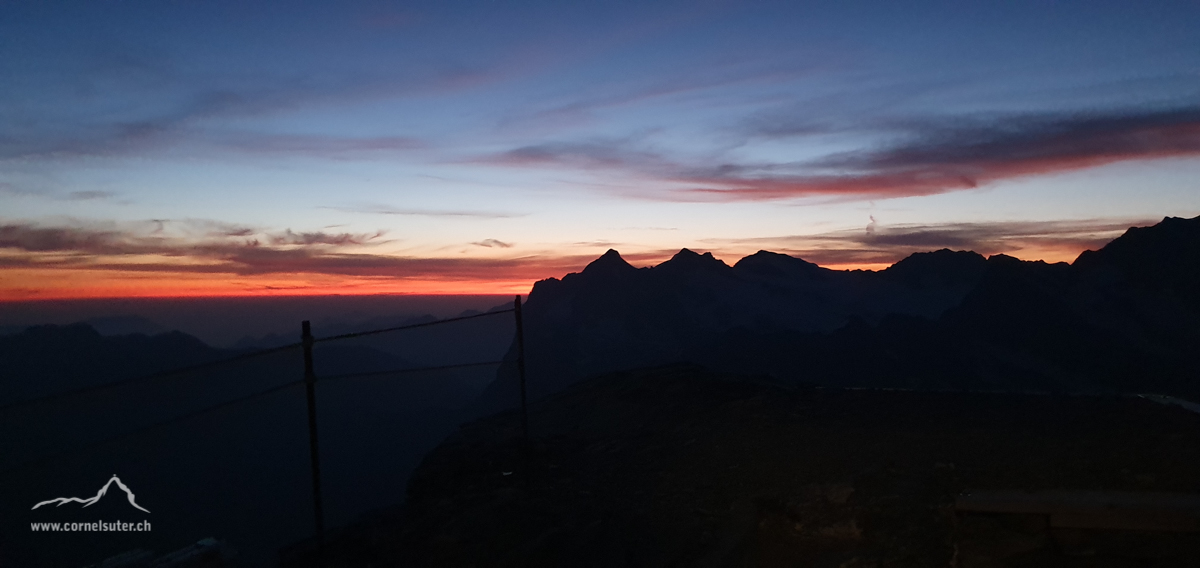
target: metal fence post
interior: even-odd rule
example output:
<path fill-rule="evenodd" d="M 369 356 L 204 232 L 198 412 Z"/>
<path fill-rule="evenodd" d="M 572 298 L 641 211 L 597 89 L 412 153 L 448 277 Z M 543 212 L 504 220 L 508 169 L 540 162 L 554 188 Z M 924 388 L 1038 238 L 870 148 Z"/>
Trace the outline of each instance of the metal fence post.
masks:
<path fill-rule="evenodd" d="M 525 484 L 529 485 L 531 473 L 530 460 L 530 446 L 526 386 L 526 375 L 521 295 L 516 295 L 514 302 L 514 310 L 516 326 L 517 358 L 517 368 L 519 377 L 522 420 L 522 442 L 525 466 Z"/>
<path fill-rule="evenodd" d="M 302 339 L 304 358 L 310 445 L 312 484 L 316 536 L 319 541 L 323 539 L 324 526 L 320 476 L 320 469 L 316 412 L 315 386 L 316 378 L 314 370 L 312 349 L 314 341 L 311 331 L 310 321 L 302 321 Z"/>

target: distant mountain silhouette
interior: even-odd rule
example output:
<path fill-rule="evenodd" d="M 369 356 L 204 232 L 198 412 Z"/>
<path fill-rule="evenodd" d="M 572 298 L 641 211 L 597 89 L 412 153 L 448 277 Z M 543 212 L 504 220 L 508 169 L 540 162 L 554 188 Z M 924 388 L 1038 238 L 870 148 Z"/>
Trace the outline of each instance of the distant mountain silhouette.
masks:
<path fill-rule="evenodd" d="M 678 362 L 700 363 L 715 370 L 758 374 L 775 381 L 831 385 L 982 390 L 1099 391 L 1162 392 L 1190 396 L 1200 393 L 1200 367 L 1189 354 L 1200 338 L 1200 219 L 1167 218 L 1153 227 L 1133 228 L 1098 251 L 1086 251 L 1072 264 L 1022 261 L 1002 254 L 986 258 L 974 252 L 945 250 L 913 254 L 883 271 L 834 271 L 782 254 L 760 251 L 729 266 L 710 255 L 684 249 L 661 265 L 637 269 L 612 249 L 579 272 L 535 284 L 525 308 L 528 387 L 532 397 L 546 395 L 584 378 L 617 371 Z M 512 406 L 516 401 L 516 371 L 513 352 L 476 408 L 481 414 Z"/>
<path fill-rule="evenodd" d="M 397 356 L 420 366 L 433 366 L 475 360 L 498 360 L 512 341 L 514 328 L 513 315 L 507 314 L 460 323 L 427 327 L 417 330 L 370 336 L 356 341 L 374 349 Z M 382 315 L 360 320 L 322 320 L 313 322 L 313 334 L 319 338 L 368 330 L 390 328 L 425 323 L 443 319 L 430 314 L 416 315 Z M 238 349 L 262 349 L 297 343 L 299 339 L 298 329 L 291 333 L 268 334 L 260 337 L 244 336 L 233 346 Z M 466 310 L 452 317 L 468 316 L 483 313 L 475 310 Z M 511 310 L 511 302 L 486 311 Z"/>
<path fill-rule="evenodd" d="M 149 335 L 156 335 L 169 331 L 161 325 L 144 317 L 135 315 L 114 315 L 90 318 L 81 322 L 90 326 L 103 336 L 140 334 Z"/>
<path fill-rule="evenodd" d="M 229 352 L 211 347 L 189 335 L 176 331 L 150 336 L 138 334 L 106 337 L 87 324 L 80 323 L 64 326 L 50 325 L 30 327 L 18 334 L 0 337 L 0 404 L 44 395 L 71 388 L 78 388 L 205 362 L 229 356 Z"/>
<path fill-rule="evenodd" d="M 140 334 L 145 335 L 156 335 L 168 332 L 169 330 L 156 322 L 141 316 L 133 315 L 108 315 L 89 318 L 69 325 L 81 324 L 90 327 L 103 336 L 116 336 Z M 16 335 L 32 327 L 40 327 L 36 325 L 0 325 L 0 336 Z"/>

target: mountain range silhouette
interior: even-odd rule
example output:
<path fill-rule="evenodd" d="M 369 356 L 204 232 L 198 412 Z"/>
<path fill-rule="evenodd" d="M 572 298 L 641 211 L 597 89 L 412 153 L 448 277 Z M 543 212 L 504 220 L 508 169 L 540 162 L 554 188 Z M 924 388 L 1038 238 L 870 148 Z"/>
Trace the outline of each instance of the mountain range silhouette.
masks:
<path fill-rule="evenodd" d="M 125 492 L 127 499 L 131 506 L 147 513 L 151 512 L 137 504 L 133 492 L 114 474 L 95 496 L 87 499 L 72 497 L 57 498 L 40 502 L 34 505 L 31 509 L 37 509 L 43 505 L 54 504 L 58 506 L 73 502 L 82 503 L 84 507 L 88 507 L 100 501 L 100 499 L 106 495 L 109 487 L 115 483 L 119 489 Z"/>
<path fill-rule="evenodd" d="M 684 362 L 784 383 L 839 386 L 929 389 L 1077 392 L 1154 392 L 1190 397 L 1200 394 L 1200 366 L 1188 353 L 1200 340 L 1200 220 L 1168 217 L 1152 227 L 1135 227 L 1097 251 L 1085 251 L 1072 264 L 1025 261 L 1001 254 L 985 257 L 974 252 L 944 250 L 913 254 L 882 271 L 835 271 L 783 254 L 760 251 L 730 266 L 715 257 L 685 249 L 656 267 L 634 268 L 612 249 L 577 273 L 537 282 L 525 305 L 528 388 L 533 398 L 556 392 L 584 378 L 624 370 Z M 515 350 L 510 350 L 508 360 L 476 407 L 480 415 L 516 405 L 517 399 Z"/>

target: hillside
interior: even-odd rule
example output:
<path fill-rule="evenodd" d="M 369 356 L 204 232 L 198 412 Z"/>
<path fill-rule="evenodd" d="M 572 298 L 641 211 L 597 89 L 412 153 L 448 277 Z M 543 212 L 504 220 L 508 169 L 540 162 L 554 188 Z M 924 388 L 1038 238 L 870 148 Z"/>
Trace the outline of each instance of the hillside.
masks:
<path fill-rule="evenodd" d="M 711 374 L 689 366 L 608 375 L 580 383 L 531 406 L 533 442 L 530 470 L 524 468 L 517 413 L 502 414 L 464 426 L 424 460 L 410 481 L 408 506 L 351 527 L 332 537 L 327 552 L 331 566 L 948 566 L 955 557 L 959 566 L 1182 566 L 1200 557 L 1195 534 L 1070 532 L 1021 521 L 958 518 L 952 508 L 962 493 L 985 490 L 1130 492 L 1134 495 L 1200 493 L 1200 415 L 1134 397 L 786 389 L 740 377 Z M 305 566 L 306 546 L 285 553 L 285 566 Z"/>

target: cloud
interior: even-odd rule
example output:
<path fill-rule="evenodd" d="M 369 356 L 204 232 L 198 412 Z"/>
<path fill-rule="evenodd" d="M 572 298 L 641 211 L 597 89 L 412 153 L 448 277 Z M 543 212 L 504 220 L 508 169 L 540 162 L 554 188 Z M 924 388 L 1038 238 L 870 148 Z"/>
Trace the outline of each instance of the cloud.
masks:
<path fill-rule="evenodd" d="M 497 259 L 455 258 L 420 258 L 374 253 L 364 247 L 378 246 L 381 233 L 365 234 L 284 231 L 247 233 L 231 224 L 222 235 L 220 222 L 197 220 L 178 221 L 160 220 L 131 226 L 97 225 L 75 222 L 68 226 L 41 226 L 29 223 L 0 224 L 0 268 L 113 270 L 131 273 L 156 272 L 252 275 L 310 273 L 385 278 L 422 278 L 477 280 L 512 278 L 538 279 L 579 269 L 592 259 L 582 255 L 552 255 Z M 490 239 L 481 242 L 502 248 L 513 245 Z"/>
<path fill-rule="evenodd" d="M 223 235 L 221 222 L 198 220 L 150 221 L 134 226 L 72 224 L 48 227 L 25 223 L 0 224 L 0 269 L 99 271 L 115 271 L 135 278 L 145 274 L 268 276 L 294 278 L 303 274 L 361 278 L 379 282 L 408 279 L 469 282 L 532 281 L 581 271 L 596 255 L 552 252 L 504 258 L 440 257 L 417 257 L 379 253 L 377 234 L 321 233 L 259 231 L 227 224 Z M 986 255 L 1005 253 L 1024 258 L 1071 260 L 1083 250 L 1098 248 L 1131 226 L 1149 225 L 1153 219 L 1089 219 L 1077 220 L 888 225 L 884 220 L 877 221 L 873 234 L 860 228 L 814 234 L 740 239 L 709 239 L 700 248 L 726 258 L 760 249 L 790 254 L 824 266 L 889 265 L 912 253 L 940 249 L 972 250 Z M 656 264 L 672 256 L 678 249 L 627 251 L 625 259 L 638 266 Z M 504 248 L 501 241 L 490 239 L 472 244 Z M 613 243 L 591 242 L 573 245 L 613 247 Z"/>
<path fill-rule="evenodd" d="M 372 234 L 359 234 L 343 233 L 335 234 L 318 231 L 314 232 L 295 233 L 289 228 L 283 233 L 270 236 L 268 241 L 274 245 L 301 245 L 305 246 L 318 245 L 331 245 L 338 246 L 367 244 L 383 235 L 383 230 Z"/>
<path fill-rule="evenodd" d="M 957 118 L 908 123 L 904 141 L 879 149 L 847 152 L 804 163 L 760 164 L 727 164 L 678 176 L 675 181 L 695 186 L 675 193 L 680 200 L 711 201 L 757 201 L 820 196 L 871 198 L 918 196 L 975 188 L 1000 179 L 1073 170 L 1121 161 L 1195 155 L 1200 154 L 1200 106 L 1173 109 L 1115 111 L 1107 113 L 1054 113 L 1031 115 Z"/>
<path fill-rule="evenodd" d="M 150 154 L 185 145 L 190 151 L 275 153 L 338 158 L 364 157 L 369 153 L 424 148 L 423 142 L 407 136 L 343 136 L 226 130 L 230 120 L 283 115 L 316 107 L 333 106 L 463 90 L 506 79 L 522 71 L 522 54 L 497 54 L 489 64 L 467 65 L 441 59 L 407 59 L 386 70 L 342 65 L 320 69 L 296 69 L 285 65 L 254 69 L 263 62 L 248 61 L 234 69 L 206 70 L 190 62 L 172 61 L 165 55 L 145 64 L 130 60 L 142 58 L 143 53 L 95 53 L 67 66 L 71 69 L 23 89 L 0 90 L 0 105 L 34 109 L 35 115 L 0 115 L 0 160 L 52 160 Z M 123 99 L 119 111 L 104 106 L 109 99 Z M 32 99 L 49 96 L 47 101 Z"/>
<path fill-rule="evenodd" d="M 482 241 L 469 243 L 469 244 L 487 248 L 510 248 L 514 246 L 512 243 L 507 243 L 494 239 L 486 239 Z"/>
<path fill-rule="evenodd" d="M 1137 157 L 1190 154 L 1200 152 L 1200 106 L 1179 109 L 1117 112 L 1109 114 L 1091 113 L 1050 114 L 955 121 L 948 124 L 936 123 L 918 126 L 919 139 L 914 142 L 878 152 L 850 154 L 828 160 L 829 165 L 840 166 L 882 168 L 938 167 L 956 166 L 984 169 L 990 167 L 1020 171 L 1063 168 Z"/>
<path fill-rule="evenodd" d="M 66 199 L 72 201 L 79 201 L 98 200 L 109 199 L 116 196 L 115 192 L 103 191 L 75 191 L 68 193 Z"/>
<path fill-rule="evenodd" d="M 1100 248 L 1130 227 L 1151 225 L 1158 220 L 1131 218 L 1039 221 L 1013 221 L 886 225 L 874 219 L 865 229 L 837 231 L 816 234 L 742 239 L 715 239 L 703 241 L 717 246 L 733 248 L 751 246 L 789 254 L 823 265 L 876 264 L 891 264 L 913 253 L 942 249 L 969 250 L 985 255 L 1004 253 L 1016 256 L 1040 258 L 1048 254 L 1061 259 L 1071 259 L 1084 250 Z"/>
<path fill-rule="evenodd" d="M 990 254 L 1028 247 L 1034 245 L 1052 245 L 1058 247 L 1082 248 L 1099 247 L 1132 226 L 1153 224 L 1155 220 L 1146 219 L 1126 220 L 1093 219 L 1077 221 L 1036 221 L 969 223 L 952 223 L 929 225 L 904 225 L 882 228 L 877 227 L 874 232 L 866 233 L 856 240 L 860 244 L 892 249 L 920 249 L 947 248 L 971 250 L 985 254 Z"/>
<path fill-rule="evenodd" d="M 296 247 L 325 250 L 329 247 L 343 247 L 379 244 L 383 231 L 365 234 L 285 231 L 273 233 L 218 221 L 188 219 L 177 221 L 160 219 L 120 226 L 109 223 L 91 224 L 79 221 L 70 226 L 46 227 L 30 223 L 13 223 L 0 225 L 0 249 L 40 253 L 65 253 L 80 258 L 98 255 L 115 257 L 145 255 L 216 257 L 238 255 L 250 250 L 260 249 L 291 253 Z M 261 234 L 262 238 L 249 238 Z"/>
<path fill-rule="evenodd" d="M 438 210 L 398 208 L 383 204 L 366 203 L 348 206 L 323 206 L 319 208 L 354 213 L 406 216 L 453 217 L 492 218 L 511 218 L 524 216 L 519 214 L 496 212 L 460 210 Z"/>
<path fill-rule="evenodd" d="M 546 125 L 554 129 L 592 122 L 597 111 L 633 106 L 643 103 L 689 100 L 707 97 L 741 101 L 745 96 L 744 91 L 728 89 L 732 87 L 750 87 L 798 79 L 813 73 L 817 68 L 810 63 L 798 63 L 796 59 L 784 56 L 770 61 L 762 57 L 731 56 L 721 61 L 709 61 L 699 68 L 680 70 L 665 77 L 656 73 L 648 79 L 631 78 L 625 81 L 596 85 L 581 96 L 570 100 L 559 102 L 539 101 L 533 109 L 508 116 L 499 122 L 504 129 L 533 127 L 544 131 Z"/>
<path fill-rule="evenodd" d="M 200 117 L 185 116 L 164 116 L 134 122 L 96 125 L 79 125 L 72 136 L 60 136 L 49 133 L 35 133 L 18 136 L 0 136 L 0 159 L 50 159 L 85 157 L 104 157 L 147 153 L 182 144 L 213 152 L 235 152 L 241 154 L 270 154 L 342 159 L 369 158 L 381 153 L 392 153 L 425 148 L 426 144 L 419 139 L 401 136 L 352 137 L 315 134 L 223 133 L 197 127 Z"/>
<path fill-rule="evenodd" d="M 471 162 L 493 165 L 524 167 L 559 167 L 585 169 L 631 169 L 643 171 L 658 167 L 666 162 L 660 154 L 632 149 L 634 141 L 629 139 L 599 140 L 583 142 L 553 142 L 524 146 L 503 152 L 475 158 Z"/>
<path fill-rule="evenodd" d="M 234 227 L 221 232 L 210 233 L 211 236 L 238 237 L 243 237 L 255 234 L 255 229 L 249 228 Z"/>
<path fill-rule="evenodd" d="M 598 240 L 592 241 L 585 241 L 570 243 L 574 246 L 597 248 L 615 248 L 621 245 L 622 243 Z"/>
<path fill-rule="evenodd" d="M 8 135 L 0 134 L 0 160 L 54 159 L 84 157 L 96 157 L 131 154 L 174 144 L 179 137 L 172 129 L 175 121 L 168 117 L 162 117 L 157 120 L 145 120 L 134 122 L 120 122 L 97 125 L 93 124 L 62 125 L 59 129 L 46 129 L 42 131 L 33 131 L 29 129 L 11 128 Z M 61 131 L 70 129 L 69 135 Z"/>
<path fill-rule="evenodd" d="M 132 234 L 142 234 L 137 231 L 149 229 L 149 233 L 155 235 L 177 234 L 181 237 L 194 240 L 205 238 L 246 237 L 265 232 L 263 229 L 219 220 L 193 218 L 165 219 L 151 219 L 146 221 L 127 223 L 126 231 Z M 78 227 L 90 227 L 96 225 L 80 221 Z"/>
<path fill-rule="evenodd" d="M 6 182 L 0 182 L 0 195 L 6 195 L 18 197 L 32 197 L 56 201 L 64 201 L 71 202 L 101 200 L 110 200 L 115 198 L 119 195 L 115 192 L 95 190 L 73 191 L 65 194 L 42 190 L 29 189 Z"/>
<path fill-rule="evenodd" d="M 345 159 L 368 156 L 382 152 L 394 152 L 424 148 L 425 144 L 416 138 L 396 136 L 364 137 L 347 137 L 320 135 L 241 133 L 241 134 L 218 137 L 214 142 L 219 147 L 248 153 L 298 155 L 336 159 Z"/>
<path fill-rule="evenodd" d="M 635 188 L 627 184 L 616 190 L 630 197 L 681 202 L 769 201 L 802 198 L 870 199 L 921 196 L 977 188 L 1002 179 L 1075 170 L 1122 161 L 1200 155 L 1200 107 L 1191 106 L 1172 109 L 1129 109 L 1104 112 L 1073 112 L 994 116 L 973 115 L 870 125 L 854 124 L 838 125 L 840 130 L 887 135 L 892 141 L 880 147 L 838 153 L 814 159 L 789 161 L 719 161 L 710 156 L 677 157 L 645 149 L 637 138 L 550 142 L 523 146 L 473 159 L 477 163 L 527 168 L 564 168 L 586 170 L 606 170 L 642 180 Z M 832 132 L 835 127 L 823 124 L 804 127 L 814 132 Z M 763 127 L 761 134 L 777 135 L 777 131 Z M 793 126 L 788 133 L 797 134 L 802 127 Z"/>
<path fill-rule="evenodd" d="M 51 227 L 47 228 L 22 224 L 0 225 L 0 249 L 6 248 L 26 252 L 82 252 L 92 254 L 128 254 L 142 251 L 142 247 L 130 241 L 129 237 L 117 231 L 94 229 L 84 230 L 66 227 Z"/>

